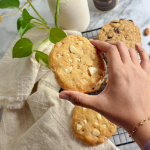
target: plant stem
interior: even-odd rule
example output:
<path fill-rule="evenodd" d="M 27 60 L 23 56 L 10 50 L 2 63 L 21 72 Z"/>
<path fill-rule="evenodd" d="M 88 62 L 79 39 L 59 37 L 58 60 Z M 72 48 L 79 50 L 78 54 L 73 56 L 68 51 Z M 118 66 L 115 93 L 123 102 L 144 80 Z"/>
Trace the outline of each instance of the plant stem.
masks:
<path fill-rule="evenodd" d="M 49 30 L 50 28 L 46 23 L 42 21 L 37 18 L 34 18 L 38 21 L 42 23 L 37 23 L 40 24 L 48 28 Z"/>
<path fill-rule="evenodd" d="M 44 23 L 47 23 L 45 21 L 39 14 L 33 6 L 29 0 L 27 0 L 28 2 L 35 12 Z"/>
<path fill-rule="evenodd" d="M 45 26 L 43 23 L 38 22 L 31 20 L 31 23 L 34 23 Z"/>
<path fill-rule="evenodd" d="M 56 8 L 55 19 L 55 25 L 58 29 L 57 20 L 59 13 L 59 0 L 57 0 Z"/>
<path fill-rule="evenodd" d="M 34 43 L 32 44 L 40 44 L 48 40 L 48 38 L 44 39 L 44 40 L 40 42 Z"/>
<path fill-rule="evenodd" d="M 35 27 L 35 28 L 48 31 L 48 34 L 50 30 L 43 28 Z"/>
<path fill-rule="evenodd" d="M 22 12 L 23 12 L 21 8 L 18 9 Z"/>
<path fill-rule="evenodd" d="M 20 9 L 22 9 L 27 3 L 27 1 L 24 5 L 19 8 L 19 10 L 18 9 L 15 13 L 2 16 L 0 17 L 5 17 L 17 14 L 19 11 L 23 11 L 21 10 Z"/>
<path fill-rule="evenodd" d="M 39 17 L 41 20 L 40 20 L 37 18 L 35 18 L 36 20 L 42 23 L 43 23 L 43 25 L 49 29 L 51 28 L 47 25 L 46 21 L 39 15 L 39 14 L 36 10 L 31 3 L 32 1 L 32 0 L 31 1 L 30 3 L 30 0 L 27 0 L 29 4 L 35 12 Z"/>

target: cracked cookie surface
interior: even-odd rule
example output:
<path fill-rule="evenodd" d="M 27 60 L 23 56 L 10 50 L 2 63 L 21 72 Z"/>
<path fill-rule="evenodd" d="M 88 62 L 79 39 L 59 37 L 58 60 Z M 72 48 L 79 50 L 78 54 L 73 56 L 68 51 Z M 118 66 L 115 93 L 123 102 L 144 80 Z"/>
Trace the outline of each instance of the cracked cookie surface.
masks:
<path fill-rule="evenodd" d="M 135 25 L 134 22 L 131 22 L 127 20 L 121 19 L 119 20 L 114 20 L 112 21 L 108 24 L 104 25 L 100 31 L 98 36 L 97 39 L 101 41 L 123 41 L 129 49 L 130 48 L 134 48 L 135 50 L 135 43 L 138 43 L 142 45 L 141 38 L 141 34 L 139 29 L 138 26 Z"/>
<path fill-rule="evenodd" d="M 88 145 L 97 145 L 102 143 L 113 135 L 116 131 L 116 125 L 115 125 L 109 121 L 104 117 L 100 114 L 90 109 L 84 108 L 85 107 L 76 106 L 73 111 L 72 124 L 72 128 L 76 137 Z"/>
<path fill-rule="evenodd" d="M 56 43 L 49 56 L 49 65 L 55 75 L 55 77 L 59 85 L 65 90 L 71 90 L 78 91 L 86 93 L 91 93 L 100 88 L 104 80 L 104 78 L 106 74 L 106 65 L 103 59 L 97 52 L 96 48 L 91 44 L 89 40 L 84 37 L 80 36 L 76 36 L 70 35 L 65 38 L 61 41 L 57 43 Z"/>

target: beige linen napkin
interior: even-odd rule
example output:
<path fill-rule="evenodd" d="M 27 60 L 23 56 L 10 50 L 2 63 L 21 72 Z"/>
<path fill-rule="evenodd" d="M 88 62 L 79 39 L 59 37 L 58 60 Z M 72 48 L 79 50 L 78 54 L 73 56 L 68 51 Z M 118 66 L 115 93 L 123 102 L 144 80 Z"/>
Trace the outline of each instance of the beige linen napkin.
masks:
<path fill-rule="evenodd" d="M 2 83 L 0 83 L 0 105 L 4 107 L 3 112 L 2 119 L 0 123 L 0 150 L 81 150 L 85 149 L 96 150 L 117 150 L 117 148 L 108 140 L 104 143 L 100 145 L 90 147 L 85 144 L 79 140 L 75 137 L 71 127 L 72 121 L 72 112 L 74 105 L 67 101 L 59 99 L 59 93 L 60 87 L 57 83 L 51 70 L 39 65 L 34 58 L 34 54 L 28 58 L 18 59 L 12 59 L 11 56 L 13 43 L 9 50 L 4 57 L 0 64 L 0 78 Z M 35 29 L 31 29 L 25 36 L 36 42 L 49 36 L 42 31 L 39 32 Z M 53 44 L 48 41 L 41 46 L 39 50 L 43 51 L 48 54 L 49 54 Z M 38 80 L 38 84 L 37 91 L 31 94 L 32 89 L 34 85 Z M 65 31 L 69 34 L 80 34 L 79 32 Z M 14 109 L 19 108 L 21 109 Z"/>

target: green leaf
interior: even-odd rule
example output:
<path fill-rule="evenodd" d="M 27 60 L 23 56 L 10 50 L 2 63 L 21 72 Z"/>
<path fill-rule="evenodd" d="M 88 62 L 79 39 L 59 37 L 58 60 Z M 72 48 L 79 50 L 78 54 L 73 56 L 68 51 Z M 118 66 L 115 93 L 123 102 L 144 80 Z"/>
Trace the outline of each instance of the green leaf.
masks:
<path fill-rule="evenodd" d="M 39 63 L 43 66 L 45 66 L 49 68 L 50 68 L 49 65 L 49 56 L 42 52 L 35 50 L 34 49 L 35 53 L 36 51 L 35 58 L 37 61 Z"/>
<path fill-rule="evenodd" d="M 0 0 L 0 8 L 3 8 L 1 9 L 6 8 L 14 8 L 12 9 L 16 8 L 19 8 L 20 3 L 19 0 Z"/>
<path fill-rule="evenodd" d="M 66 34 L 62 29 L 58 28 L 52 28 L 50 32 L 49 39 L 51 42 L 55 44 L 60 41 L 67 36 Z"/>
<path fill-rule="evenodd" d="M 20 17 L 17 22 L 17 28 L 20 36 L 22 39 L 22 37 L 26 32 L 32 28 L 36 27 L 36 25 L 32 23 L 28 23 L 26 27 L 23 29 L 22 27 L 23 17 Z"/>
<path fill-rule="evenodd" d="M 30 20 L 35 19 L 35 18 L 30 15 L 26 9 L 24 9 L 22 15 L 23 18 L 22 25 L 21 25 L 23 29 L 27 26 L 30 21 Z"/>
<path fill-rule="evenodd" d="M 23 39 L 18 40 L 13 48 L 13 58 L 21 58 L 26 57 L 32 54 L 33 44 L 30 40 L 26 38 L 21 38 Z"/>

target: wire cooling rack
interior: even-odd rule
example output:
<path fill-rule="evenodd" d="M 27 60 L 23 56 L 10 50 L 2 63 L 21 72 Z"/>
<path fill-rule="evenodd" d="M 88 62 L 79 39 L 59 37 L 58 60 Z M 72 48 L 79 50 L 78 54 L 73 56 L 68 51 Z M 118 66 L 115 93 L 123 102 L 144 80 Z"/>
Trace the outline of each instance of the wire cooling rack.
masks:
<path fill-rule="evenodd" d="M 123 129 L 121 127 L 117 127 L 117 130 L 115 134 L 111 137 L 110 138 L 110 139 L 112 142 L 113 143 L 117 146 L 125 145 L 127 144 L 134 143 L 134 140 L 133 139 L 129 137 L 128 133 Z M 82 32 L 82 36 L 86 37 L 88 39 L 94 39 L 96 40 L 100 30 L 102 29 L 100 28 L 98 28 L 93 30 Z M 105 59 L 107 66 L 107 71 L 106 75 L 107 74 L 104 82 L 103 83 L 102 87 L 97 91 L 91 94 L 92 95 L 96 95 L 102 92 L 106 85 L 106 79 L 108 76 L 108 67 L 109 69 L 106 58 L 103 55 L 104 60 Z M 131 19 L 130 21 L 132 21 Z"/>

